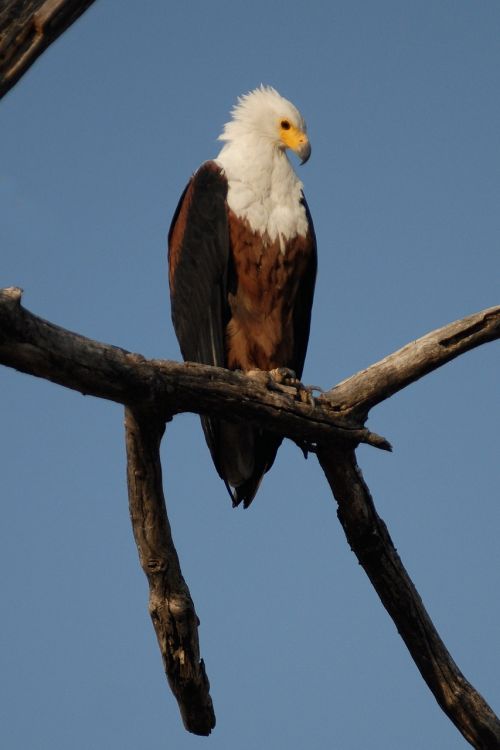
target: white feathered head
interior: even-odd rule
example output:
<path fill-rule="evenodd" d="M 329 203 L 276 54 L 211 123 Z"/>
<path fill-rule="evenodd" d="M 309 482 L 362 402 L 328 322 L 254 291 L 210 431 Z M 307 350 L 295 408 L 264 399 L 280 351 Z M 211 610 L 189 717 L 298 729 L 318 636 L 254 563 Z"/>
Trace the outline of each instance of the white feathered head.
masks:
<path fill-rule="evenodd" d="M 233 143 L 253 136 L 271 141 L 278 148 L 284 150 L 288 148 L 295 152 L 304 164 L 309 159 L 311 148 L 307 134 L 306 124 L 298 109 L 289 101 L 280 95 L 272 86 L 261 86 L 239 98 L 231 113 L 232 119 L 225 125 L 219 140 Z"/>

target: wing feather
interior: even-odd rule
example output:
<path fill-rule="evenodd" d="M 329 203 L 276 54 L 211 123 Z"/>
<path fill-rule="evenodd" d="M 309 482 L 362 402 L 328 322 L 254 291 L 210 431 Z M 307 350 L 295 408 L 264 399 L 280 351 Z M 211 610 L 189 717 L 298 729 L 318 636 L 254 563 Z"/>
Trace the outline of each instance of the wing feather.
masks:
<path fill-rule="evenodd" d="M 302 195 L 302 202 L 306 211 L 308 223 L 308 233 L 307 237 L 310 247 L 308 264 L 301 279 L 300 286 L 295 301 L 293 313 L 294 342 L 293 361 L 289 366 L 296 372 L 298 378 L 302 377 L 303 369 L 308 345 L 314 292 L 317 270 L 317 247 L 314 226 L 306 199 Z"/>
<path fill-rule="evenodd" d="M 169 272 L 172 319 L 184 360 L 226 368 L 227 362 L 225 350 L 225 330 L 230 314 L 227 298 L 227 280 L 229 257 L 229 234 L 226 203 L 227 191 L 227 181 L 219 167 L 213 162 L 206 162 L 192 177 L 181 197 L 172 221 L 168 237 L 169 255 Z M 218 473 L 225 482 L 231 497 L 233 496 L 221 469 L 220 458 L 220 440 L 221 426 L 218 420 L 200 417 L 205 437 Z"/>
<path fill-rule="evenodd" d="M 226 203 L 227 181 L 220 169 L 214 162 L 206 162 L 192 177 L 179 202 L 169 233 L 169 268 L 172 316 L 174 326 L 184 359 L 221 367 L 226 365 L 224 345 L 224 332 L 230 314 L 227 302 L 227 273 L 229 254 L 229 236 Z"/>

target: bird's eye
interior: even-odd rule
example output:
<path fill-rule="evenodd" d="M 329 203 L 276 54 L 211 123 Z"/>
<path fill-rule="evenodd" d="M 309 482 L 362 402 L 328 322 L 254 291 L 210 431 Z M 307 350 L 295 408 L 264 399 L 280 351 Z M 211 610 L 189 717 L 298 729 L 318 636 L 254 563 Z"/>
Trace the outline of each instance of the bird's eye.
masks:
<path fill-rule="evenodd" d="M 289 121 L 287 120 L 282 120 L 281 123 L 281 128 L 285 130 L 291 129 L 290 128 L 291 126 Z"/>

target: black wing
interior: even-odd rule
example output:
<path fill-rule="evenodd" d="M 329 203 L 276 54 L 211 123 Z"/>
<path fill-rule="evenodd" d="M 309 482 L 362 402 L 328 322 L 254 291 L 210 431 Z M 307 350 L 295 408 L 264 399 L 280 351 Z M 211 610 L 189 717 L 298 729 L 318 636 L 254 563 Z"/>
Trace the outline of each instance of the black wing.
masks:
<path fill-rule="evenodd" d="M 301 378 L 303 370 L 308 344 L 313 300 L 317 269 L 317 248 L 314 227 L 309 208 L 303 194 L 302 201 L 305 209 L 308 222 L 308 240 L 311 244 L 308 264 L 300 285 L 295 302 L 293 313 L 294 339 L 294 348 L 292 368 L 296 373 L 298 378 Z"/>
<path fill-rule="evenodd" d="M 184 359 L 211 365 L 224 367 L 226 363 L 224 344 L 224 331 L 229 318 L 229 310 L 227 302 L 227 271 L 229 256 L 229 235 L 226 204 L 227 182 L 219 167 L 213 162 L 205 162 L 193 176 L 180 199 L 169 232 L 169 270 L 172 316 L 174 327 Z"/>
<path fill-rule="evenodd" d="M 227 363 L 225 351 L 225 331 L 230 315 L 230 310 L 227 301 L 227 278 L 229 258 L 229 233 L 226 204 L 227 180 L 215 162 L 206 162 L 192 177 L 181 197 L 172 221 L 168 237 L 169 255 L 169 271 L 172 317 L 175 330 L 184 360 L 216 366 L 225 367 Z M 231 498 L 233 497 L 221 469 L 220 460 L 220 421 L 201 416 L 202 427 L 217 471 L 226 484 Z"/>

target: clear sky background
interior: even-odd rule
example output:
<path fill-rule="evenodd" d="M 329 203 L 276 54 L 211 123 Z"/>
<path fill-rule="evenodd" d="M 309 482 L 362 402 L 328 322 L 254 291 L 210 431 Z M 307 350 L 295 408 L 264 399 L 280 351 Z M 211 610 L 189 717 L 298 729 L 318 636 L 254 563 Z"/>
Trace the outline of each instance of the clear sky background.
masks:
<path fill-rule="evenodd" d="M 26 306 L 36 314 L 82 334 L 153 357 L 180 358 L 170 319 L 165 248 L 168 226 L 182 188 L 200 163 L 218 153 L 217 137 L 237 96 L 263 82 L 273 85 L 300 108 L 307 121 L 313 149 L 311 161 L 300 170 L 319 239 L 319 272 L 305 381 L 327 387 L 436 327 L 500 302 L 500 4 L 495 0 L 280 2 L 126 2 L 99 0 L 40 60 L 0 104 L 0 286 L 21 285 Z M 147 585 L 139 565 L 128 518 L 122 408 L 1 368 L 0 377 L 1 530 L 0 746 L 7 750 L 137 748 L 244 750 L 361 750 L 455 750 L 469 746 L 438 708 L 343 536 L 332 497 L 314 456 L 305 462 L 295 445 L 285 443 L 250 510 L 233 509 L 210 461 L 197 417 L 184 414 L 169 427 L 162 452 L 168 507 L 181 562 L 201 620 L 200 637 L 219 723 L 209 739 L 186 734 L 168 689 L 147 608 Z M 393 455 L 362 447 L 357 455 L 377 506 L 436 625 L 460 668 L 498 712 L 500 708 L 499 499 L 499 345 L 489 344 L 442 368 L 374 410 L 368 424 L 393 442 Z"/>

